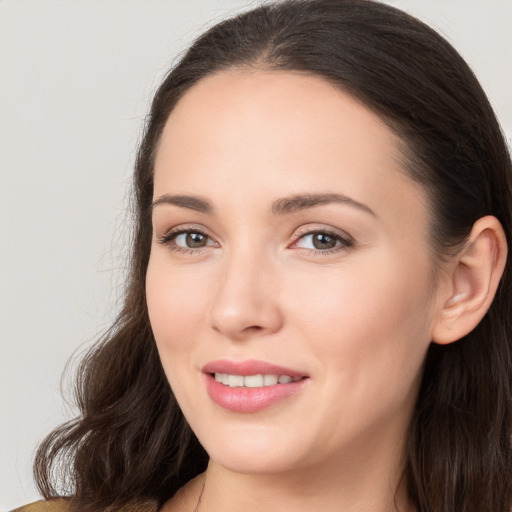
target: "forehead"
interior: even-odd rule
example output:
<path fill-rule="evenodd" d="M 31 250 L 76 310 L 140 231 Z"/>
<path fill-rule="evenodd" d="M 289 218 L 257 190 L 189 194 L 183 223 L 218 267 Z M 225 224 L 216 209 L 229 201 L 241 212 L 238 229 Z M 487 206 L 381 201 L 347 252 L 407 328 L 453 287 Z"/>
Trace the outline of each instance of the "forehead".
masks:
<path fill-rule="evenodd" d="M 361 151 L 369 157 L 378 151 L 399 163 L 401 157 L 395 135 L 382 120 L 359 101 L 336 86 L 317 76 L 300 72 L 265 70 L 229 70 L 207 76 L 190 88 L 178 102 L 167 121 L 163 134 L 160 155 L 165 154 L 165 146 L 181 146 L 185 152 L 200 139 L 202 153 L 214 148 L 218 149 L 223 145 L 234 144 L 237 150 L 247 151 L 249 141 L 256 152 L 263 144 L 267 149 L 266 153 L 275 152 L 280 148 L 290 156 L 289 149 L 294 149 L 293 155 L 303 157 L 318 148 L 336 150 L 353 147 L 355 152 L 371 140 L 373 152 Z"/>
<path fill-rule="evenodd" d="M 226 189 L 239 196 L 242 205 L 261 190 L 269 199 L 292 194 L 333 191 L 372 204 L 386 203 L 388 208 L 401 215 L 407 210 L 418 215 L 424 199 L 422 189 L 404 171 L 398 137 L 378 116 L 360 102 L 334 85 L 319 77 L 296 72 L 259 70 L 230 70 L 206 77 L 186 92 L 172 112 L 163 131 L 155 162 L 155 196 L 173 191 L 221 198 Z"/>

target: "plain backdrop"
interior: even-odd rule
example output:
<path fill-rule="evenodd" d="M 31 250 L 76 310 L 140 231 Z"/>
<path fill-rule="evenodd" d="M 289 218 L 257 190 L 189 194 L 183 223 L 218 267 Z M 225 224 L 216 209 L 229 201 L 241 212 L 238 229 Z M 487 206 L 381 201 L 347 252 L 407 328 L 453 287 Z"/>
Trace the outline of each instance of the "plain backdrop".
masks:
<path fill-rule="evenodd" d="M 60 396 L 61 375 L 69 358 L 77 350 L 82 352 L 115 317 L 123 283 L 127 236 L 126 217 L 128 189 L 135 151 L 151 95 L 173 61 L 202 30 L 235 10 L 258 3 L 229 0 L 0 0 L 0 312 L 1 318 L 0 385 L 0 510 L 4 511 L 39 498 L 31 477 L 31 461 L 37 444 L 48 430 L 73 415 L 73 409 Z M 512 0 L 389 0 L 442 31 L 470 63 L 485 88 L 509 137 L 512 131 Z M 69 390 L 69 377 L 62 381 L 64 390 Z"/>

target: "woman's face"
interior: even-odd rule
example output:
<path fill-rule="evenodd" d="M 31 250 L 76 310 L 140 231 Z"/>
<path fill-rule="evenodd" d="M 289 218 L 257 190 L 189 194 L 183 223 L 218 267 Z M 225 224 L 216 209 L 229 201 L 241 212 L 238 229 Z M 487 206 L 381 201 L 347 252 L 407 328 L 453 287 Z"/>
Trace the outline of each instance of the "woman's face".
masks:
<path fill-rule="evenodd" d="M 253 71 L 228 71 L 204 78 L 181 98 L 166 124 L 156 158 L 153 215 L 153 239 L 147 277 L 147 298 L 150 318 L 164 370 L 184 414 L 213 461 L 234 471 L 264 473 L 311 467 L 321 463 L 348 464 L 363 457 L 367 464 L 386 464 L 400 456 L 437 310 L 435 274 L 428 236 L 426 194 L 403 170 L 395 136 L 378 117 L 357 101 L 320 78 L 293 72 Z"/>

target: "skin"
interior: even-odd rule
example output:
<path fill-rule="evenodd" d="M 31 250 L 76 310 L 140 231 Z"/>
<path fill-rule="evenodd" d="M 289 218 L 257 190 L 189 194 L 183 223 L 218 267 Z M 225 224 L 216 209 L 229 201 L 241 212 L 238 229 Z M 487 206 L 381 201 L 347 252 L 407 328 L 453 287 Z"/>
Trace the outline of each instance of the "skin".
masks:
<path fill-rule="evenodd" d="M 166 375 L 186 417 L 211 459 L 206 473 L 193 481 L 164 506 L 164 510 L 193 510 L 206 480 L 199 510 L 218 511 L 386 511 L 409 510 L 403 489 L 395 495 L 401 469 L 404 439 L 419 386 L 424 359 L 450 283 L 436 269 L 428 239 L 427 194 L 404 171 L 396 137 L 379 118 L 359 102 L 319 77 L 296 73 L 260 70 L 238 71 L 210 75 L 191 88 L 178 103 L 165 126 L 156 157 L 154 201 L 166 195 L 194 196 L 211 204 L 209 213 L 160 201 L 153 209 L 154 234 L 147 276 L 147 299 L 151 323 Z M 300 392 L 259 412 L 247 414 L 223 410 L 208 397 L 201 368 L 216 359 L 244 360 L 253 358 L 296 369 L 309 377 Z M 331 202 L 278 214 L 271 212 L 274 201 L 302 194 L 341 194 L 360 204 Z M 206 233 L 204 247 L 188 247 L 185 233 L 161 243 L 171 229 Z M 327 229 L 337 241 L 333 251 L 315 248 L 311 233 Z"/>

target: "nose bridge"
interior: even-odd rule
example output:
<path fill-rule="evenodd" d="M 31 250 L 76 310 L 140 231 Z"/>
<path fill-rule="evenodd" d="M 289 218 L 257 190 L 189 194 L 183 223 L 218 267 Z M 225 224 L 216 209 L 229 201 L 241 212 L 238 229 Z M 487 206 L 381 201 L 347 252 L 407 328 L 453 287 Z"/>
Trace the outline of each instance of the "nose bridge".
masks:
<path fill-rule="evenodd" d="M 254 245 L 247 243 L 228 251 L 223 258 L 218 285 L 211 308 L 211 325 L 213 329 L 232 339 L 242 339 L 252 335 L 272 333 L 279 329 L 282 321 L 281 314 L 276 294 L 272 259 L 263 251 L 255 249 Z"/>

